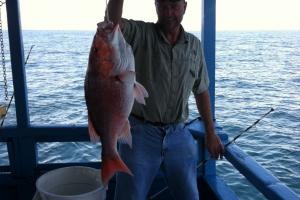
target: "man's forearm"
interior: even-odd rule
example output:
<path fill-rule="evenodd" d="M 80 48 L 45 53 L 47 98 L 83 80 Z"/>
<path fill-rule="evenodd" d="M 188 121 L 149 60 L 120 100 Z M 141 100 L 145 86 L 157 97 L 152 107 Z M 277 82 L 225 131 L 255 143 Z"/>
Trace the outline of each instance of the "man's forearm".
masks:
<path fill-rule="evenodd" d="M 200 94 L 195 95 L 196 103 L 199 113 L 200 113 L 205 126 L 206 133 L 210 134 L 215 133 L 214 129 L 214 125 L 212 117 L 210 102 L 210 99 L 208 89 Z"/>
<path fill-rule="evenodd" d="M 119 24 L 121 20 L 123 7 L 123 1 L 125 0 L 109 0 L 106 14 L 106 18 L 107 18 L 115 24 Z"/>
<path fill-rule="evenodd" d="M 210 100 L 208 91 L 206 91 L 198 95 L 195 95 L 196 101 L 197 106 L 200 114 L 201 114 L 203 121 L 205 125 L 205 132 L 206 130 L 205 140 L 207 147 L 208 150 L 211 155 L 211 157 L 216 159 L 221 158 L 221 160 L 224 153 L 224 148 L 222 144 L 220 139 L 215 132 L 210 105 Z"/>

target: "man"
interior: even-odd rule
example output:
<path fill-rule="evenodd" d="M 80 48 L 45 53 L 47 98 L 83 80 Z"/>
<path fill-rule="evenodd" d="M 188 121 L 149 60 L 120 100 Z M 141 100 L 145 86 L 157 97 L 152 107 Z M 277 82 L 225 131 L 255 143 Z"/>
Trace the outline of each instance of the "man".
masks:
<path fill-rule="evenodd" d="M 208 150 L 213 158 L 217 159 L 222 156 L 224 149 L 214 129 L 210 107 L 208 88 L 209 81 L 203 52 L 200 41 L 194 36 L 184 31 L 181 23 L 188 3 L 183 0 L 154 0 L 158 19 L 157 23 L 151 23 L 122 19 L 123 0 L 109 0 L 106 18 L 115 24 L 119 24 L 126 40 L 132 47 L 135 56 L 137 81 L 145 87 L 150 96 L 146 100 L 146 106 L 134 104 L 130 118 L 132 137 L 132 149 L 127 145 L 120 144 L 119 152 L 122 158 L 134 175 L 134 177 L 124 173 L 117 173 L 117 181 L 115 199 L 120 200 L 144 200 L 157 173 L 161 169 L 164 174 L 169 188 L 175 199 L 185 200 L 193 200 L 198 199 L 196 163 L 197 159 L 197 148 L 195 140 L 184 125 L 188 117 L 188 99 L 192 90 L 195 96 L 198 110 L 204 122 L 206 132 L 205 137 Z"/>

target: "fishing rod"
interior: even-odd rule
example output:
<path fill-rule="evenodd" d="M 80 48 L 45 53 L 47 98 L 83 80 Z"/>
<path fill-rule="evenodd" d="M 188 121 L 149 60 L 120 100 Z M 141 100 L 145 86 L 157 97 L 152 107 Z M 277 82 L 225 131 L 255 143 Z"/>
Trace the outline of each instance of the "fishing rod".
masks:
<path fill-rule="evenodd" d="M 274 111 L 274 108 L 271 108 L 269 111 L 264 114 L 257 120 L 252 124 L 246 128 L 246 129 L 242 131 L 237 135 L 230 141 L 224 145 L 224 149 L 226 149 L 229 145 L 233 143 L 241 136 L 252 128 L 257 124 L 264 118 L 272 112 Z M 168 189 L 168 186 L 167 186 L 163 188 L 163 189 L 151 196 L 150 196 L 148 200 L 152 200 L 159 196 L 161 194 Z M 211 157 L 202 161 L 197 165 L 197 169 L 201 167 L 203 165 L 208 161 L 212 158 Z M 193 122 L 196 121 L 197 117 L 196 119 L 192 120 Z"/>

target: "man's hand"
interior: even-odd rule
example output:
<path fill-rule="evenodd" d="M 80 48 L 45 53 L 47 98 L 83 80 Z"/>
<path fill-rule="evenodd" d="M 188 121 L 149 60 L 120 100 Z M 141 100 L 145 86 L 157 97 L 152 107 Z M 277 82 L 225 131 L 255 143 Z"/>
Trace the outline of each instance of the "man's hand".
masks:
<path fill-rule="evenodd" d="M 107 9 L 105 18 L 112 22 L 113 22 L 114 25 L 119 24 L 121 20 L 123 8 L 123 1 L 125 0 L 109 0 Z"/>
<path fill-rule="evenodd" d="M 221 142 L 220 138 L 214 133 L 206 133 L 205 136 L 205 142 L 208 150 L 211 155 L 212 158 L 217 159 L 222 159 L 224 154 L 224 147 L 222 143 Z"/>
<path fill-rule="evenodd" d="M 205 135 L 205 142 L 209 152 L 211 155 L 211 157 L 216 159 L 220 158 L 222 159 L 224 152 L 224 148 L 218 136 L 215 132 L 214 125 L 212 118 L 210 107 L 210 102 L 208 90 L 205 91 L 199 94 L 195 95 L 197 107 L 200 114 L 201 114 L 203 122 L 204 122 L 206 134 Z"/>

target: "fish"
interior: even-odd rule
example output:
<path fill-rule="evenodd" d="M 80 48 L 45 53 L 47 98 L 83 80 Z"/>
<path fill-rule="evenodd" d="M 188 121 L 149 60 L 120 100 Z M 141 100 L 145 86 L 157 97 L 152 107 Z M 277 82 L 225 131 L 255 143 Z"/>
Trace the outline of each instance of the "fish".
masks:
<path fill-rule="evenodd" d="M 132 139 L 130 130 L 130 126 L 128 118 L 132 109 L 135 100 L 140 103 L 145 105 L 148 94 L 147 90 L 139 83 L 136 80 L 134 55 L 131 46 L 126 42 L 118 24 L 115 25 L 111 22 L 104 21 L 97 24 L 97 29 L 90 50 L 84 85 L 84 89 L 88 118 L 88 131 L 92 142 L 96 142 L 100 141 L 102 149 L 101 156 L 102 160 L 101 173 L 102 182 L 106 185 L 116 172 L 124 172 L 133 175 L 121 158 L 117 150 L 117 142 L 128 144 L 131 148 L 132 144 Z"/>

